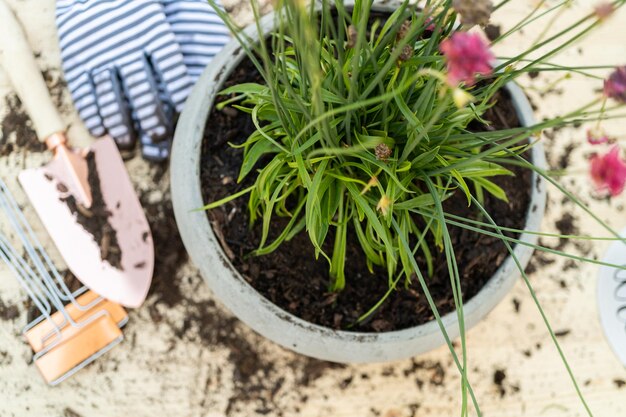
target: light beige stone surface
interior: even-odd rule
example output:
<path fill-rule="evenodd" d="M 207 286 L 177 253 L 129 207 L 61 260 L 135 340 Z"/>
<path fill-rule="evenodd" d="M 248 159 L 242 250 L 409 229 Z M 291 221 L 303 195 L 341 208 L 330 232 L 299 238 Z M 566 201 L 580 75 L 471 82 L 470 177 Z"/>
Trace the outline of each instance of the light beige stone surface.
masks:
<path fill-rule="evenodd" d="M 174 274 L 159 280 L 145 305 L 131 312 L 123 343 L 58 387 L 46 387 L 30 362 L 31 354 L 19 335 L 26 322 L 25 295 L 7 269 L 0 264 L 0 309 L 17 306 L 18 316 L 9 320 L 0 320 L 0 416 L 86 416 L 183 416 L 204 417 L 265 415 L 278 416 L 373 416 L 394 417 L 459 415 L 459 379 L 446 347 L 416 358 L 391 364 L 336 366 L 302 358 L 255 335 L 215 303 L 193 266 L 187 263 Z M 482 323 L 468 333 L 470 379 L 486 417 L 538 416 L 553 417 L 586 415 L 527 289 L 521 281 L 510 294 Z M 604 339 L 596 312 L 596 266 L 575 264 L 548 255 L 534 256 L 535 270 L 529 277 L 554 328 L 567 334 L 558 338 L 595 416 L 615 417 L 626 415 L 626 388 L 617 386 L 626 379 L 625 367 L 616 360 Z M 610 201 L 593 199 L 584 161 L 591 150 L 581 129 L 565 129 L 545 140 L 551 166 L 556 169 L 571 143 L 576 146 L 569 156 L 569 173 L 560 180 L 612 226 L 619 229 L 626 225 L 623 209 L 626 195 Z M 23 22 L 42 69 L 48 69 L 55 78 L 59 73 L 59 53 L 55 41 L 54 0 L 10 0 Z M 556 61 L 571 64 L 626 64 L 626 14 L 623 10 L 583 43 L 568 48 Z M 535 80 L 523 79 L 523 84 L 536 90 L 532 94 L 541 116 L 554 114 L 593 98 L 602 81 L 575 77 L 557 86 L 563 94 L 538 95 L 555 78 L 541 77 Z M 21 168 L 40 165 L 49 155 L 17 149 L 9 155 L 0 157 L 0 175 L 14 192 L 41 235 L 45 236 L 15 179 Z M 136 158 L 128 162 L 129 171 L 145 201 L 167 200 L 167 176 L 158 179 L 159 170 Z M 544 231 L 555 231 L 555 224 L 566 212 L 572 215 L 581 234 L 602 235 L 602 231 L 570 203 L 563 204 L 558 191 L 551 189 Z M 72 109 L 67 92 L 62 94 L 62 109 L 73 143 L 86 144 L 90 139 Z M 544 24 L 527 28 L 498 48 L 499 55 L 511 55 L 521 43 L 527 42 L 544 28 Z M 528 1 L 514 0 L 495 15 L 495 23 L 511 22 L 532 6 Z M 565 249 L 573 253 L 600 257 L 608 244 L 600 243 L 566 244 Z M 571 16 L 582 16 L 591 9 L 592 1 L 579 0 L 551 28 L 563 27 Z M 228 0 L 225 6 L 243 23 L 251 18 L 242 1 Z M 12 91 L 0 70 L 0 120 L 6 112 L 6 103 L 1 98 Z M 623 120 L 607 126 L 624 141 L 626 126 Z M 504 370 L 503 396 L 494 382 L 494 372 Z M 46 237 L 46 244 L 61 266 L 60 260 Z M 177 299 L 177 303 L 168 303 L 169 296 Z"/>

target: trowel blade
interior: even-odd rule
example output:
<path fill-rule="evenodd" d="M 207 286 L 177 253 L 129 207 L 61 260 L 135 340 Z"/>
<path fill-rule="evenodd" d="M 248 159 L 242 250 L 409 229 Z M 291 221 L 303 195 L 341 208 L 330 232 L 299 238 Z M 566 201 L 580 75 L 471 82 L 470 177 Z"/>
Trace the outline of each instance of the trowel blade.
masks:
<path fill-rule="evenodd" d="M 42 222 L 54 241 L 67 266 L 80 281 L 95 292 L 110 300 L 128 307 L 138 307 L 145 300 L 152 278 L 154 263 L 154 251 L 150 228 L 114 141 L 109 136 L 97 140 L 89 149 L 79 151 L 83 154 L 93 152 L 99 180 L 102 199 L 109 213 L 108 222 L 116 234 L 121 256 L 117 267 L 102 258 L 101 247 L 103 242 L 97 243 L 93 235 L 78 220 L 78 214 L 71 211 L 67 203 L 68 189 L 63 183 L 72 181 L 72 174 L 63 162 L 56 158 L 41 168 L 26 170 L 20 173 L 19 180 Z"/>

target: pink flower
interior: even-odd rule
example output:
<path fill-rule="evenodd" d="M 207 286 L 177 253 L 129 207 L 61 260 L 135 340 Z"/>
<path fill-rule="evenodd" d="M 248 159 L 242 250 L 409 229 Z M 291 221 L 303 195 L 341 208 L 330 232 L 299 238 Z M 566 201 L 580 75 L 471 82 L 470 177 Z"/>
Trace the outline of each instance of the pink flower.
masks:
<path fill-rule="evenodd" d="M 620 150 L 618 146 L 614 146 L 606 155 L 601 156 L 597 155 L 593 155 L 590 160 L 590 171 L 591 177 L 596 187 L 600 190 L 608 191 L 613 196 L 620 194 L 624 189 L 626 182 L 626 162 L 619 157 Z"/>
<path fill-rule="evenodd" d="M 476 80 L 476 75 L 488 75 L 492 73 L 493 69 L 490 63 L 495 59 L 488 47 L 479 34 L 470 34 L 466 32 L 458 32 L 442 42 L 441 41 L 440 50 L 444 55 L 447 63 L 448 77 L 448 83 L 455 87 L 462 81 L 469 86 L 473 85 Z"/>
<path fill-rule="evenodd" d="M 609 18 L 615 11 L 615 7 L 612 3 L 608 2 L 598 3 L 594 8 L 594 12 L 596 16 L 599 20 L 605 20 Z"/>
<path fill-rule="evenodd" d="M 604 83 L 604 94 L 609 97 L 626 104 L 626 66 L 621 66 L 616 69 L 609 77 Z"/>
<path fill-rule="evenodd" d="M 596 145 L 605 143 L 609 141 L 609 137 L 603 129 L 598 127 L 598 128 L 587 129 L 587 141 L 592 145 Z"/>
<path fill-rule="evenodd" d="M 432 17 L 431 18 L 430 16 L 426 18 L 425 23 L 425 29 L 432 32 L 435 30 L 436 26 L 434 21 Z"/>

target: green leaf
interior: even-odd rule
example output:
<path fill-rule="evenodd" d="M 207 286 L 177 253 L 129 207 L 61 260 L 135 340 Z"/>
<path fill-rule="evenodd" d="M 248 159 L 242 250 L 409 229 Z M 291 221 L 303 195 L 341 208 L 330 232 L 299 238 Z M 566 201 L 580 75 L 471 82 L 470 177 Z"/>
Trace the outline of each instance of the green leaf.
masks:
<path fill-rule="evenodd" d="M 262 156 L 271 153 L 277 153 L 279 150 L 273 143 L 268 141 L 261 140 L 254 143 L 250 149 L 246 152 L 241 167 L 238 179 L 238 182 L 241 182 L 257 164 Z"/>
<path fill-rule="evenodd" d="M 382 241 L 386 250 L 386 258 L 388 274 L 390 277 L 395 270 L 397 263 L 396 252 L 389 234 L 389 229 L 385 228 L 379 220 L 377 215 L 364 197 L 360 195 L 360 190 L 357 189 L 355 185 L 347 182 L 346 187 L 349 191 L 357 207 L 360 207 L 364 215 L 368 220 L 369 223 L 376 232 L 378 236 Z"/>
<path fill-rule="evenodd" d="M 342 105 L 346 103 L 346 102 L 345 98 L 341 97 L 338 95 L 324 88 L 320 88 L 321 97 L 324 102 L 338 104 Z"/>
<path fill-rule="evenodd" d="M 491 181 L 481 177 L 476 178 L 472 178 L 472 181 L 479 185 L 495 197 L 503 201 L 508 202 L 508 198 L 505 191 L 500 187 Z"/>
<path fill-rule="evenodd" d="M 412 166 L 421 168 L 427 165 L 435 159 L 438 155 L 440 150 L 439 146 L 434 147 L 434 148 L 422 153 L 412 160 L 411 163 Z"/>
<path fill-rule="evenodd" d="M 434 199 L 432 195 L 428 193 L 429 194 L 425 194 L 400 202 L 394 203 L 394 208 L 398 210 L 407 210 L 420 208 L 434 205 Z"/>
<path fill-rule="evenodd" d="M 313 178 L 309 186 L 307 186 L 306 207 L 306 223 L 311 241 L 317 250 L 321 252 L 321 246 L 328 230 L 328 222 L 323 219 L 320 206 L 321 204 L 321 197 L 330 184 L 328 180 L 324 181 L 324 174 L 329 161 L 323 160 L 318 166 L 313 176 Z"/>
<path fill-rule="evenodd" d="M 333 248 L 333 252 L 331 261 L 330 274 L 334 281 L 332 287 L 332 291 L 339 291 L 345 287 L 345 267 L 347 240 L 347 230 L 348 220 L 344 216 L 343 198 L 339 200 L 338 223 L 335 234 L 335 240 Z"/>
<path fill-rule="evenodd" d="M 193 211 L 209 210 L 223 205 L 228 202 L 236 199 L 252 191 L 255 186 L 254 185 L 240 191 L 230 195 L 224 198 L 214 202 L 208 204 L 202 207 Z"/>
<path fill-rule="evenodd" d="M 362 228 L 361 223 L 357 217 L 353 217 L 353 226 L 360 244 L 368 260 L 372 263 L 376 265 L 383 265 L 383 260 L 375 250 L 374 251 L 373 244 L 368 239 Z M 372 272 L 372 269 L 369 270 Z"/>
<path fill-rule="evenodd" d="M 299 217 L 300 212 L 304 206 L 305 201 L 303 199 L 296 208 L 287 225 L 282 231 L 280 235 L 273 241 L 269 245 L 265 245 L 264 247 L 256 249 L 252 254 L 256 256 L 266 255 L 276 250 L 283 242 L 304 229 L 305 225 L 305 221 L 304 217 Z"/>
<path fill-rule="evenodd" d="M 257 83 L 240 83 L 224 89 L 218 94 L 222 95 L 237 94 L 258 95 L 262 94 L 264 95 L 269 93 L 269 89 L 266 85 L 262 85 Z"/>

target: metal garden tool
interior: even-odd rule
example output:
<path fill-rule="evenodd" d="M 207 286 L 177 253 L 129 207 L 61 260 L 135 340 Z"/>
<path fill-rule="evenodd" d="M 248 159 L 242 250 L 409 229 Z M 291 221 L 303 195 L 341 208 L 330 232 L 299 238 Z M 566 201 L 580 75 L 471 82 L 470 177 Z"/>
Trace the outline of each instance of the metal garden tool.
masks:
<path fill-rule="evenodd" d="M 17 235 L 22 247 L 15 247 L 4 233 L 0 233 L 0 258 L 4 260 L 28 294 L 35 307 L 41 314 L 24 328 L 24 335 L 34 353 L 33 361 L 47 383 L 54 385 L 64 380 L 88 364 L 120 342 L 123 338 L 120 328 L 127 323 L 128 317 L 122 306 L 104 299 L 84 286 L 75 291 L 71 291 L 43 248 L 4 183 L 0 179 L 0 211 L 6 215 L 2 218 L 11 228 L 12 235 Z"/>
<path fill-rule="evenodd" d="M 65 127 L 52 101 L 21 27 L 4 0 L 0 0 L 0 61 L 32 120 L 39 138 L 55 156 L 48 164 L 40 168 L 23 171 L 18 177 L 43 223 L 55 242 L 68 267 L 81 282 L 102 296 L 130 307 L 137 307 L 145 300 L 151 281 L 154 262 L 154 250 L 149 226 L 114 142 L 110 137 L 101 138 L 87 149 L 71 149 L 64 133 Z"/>

